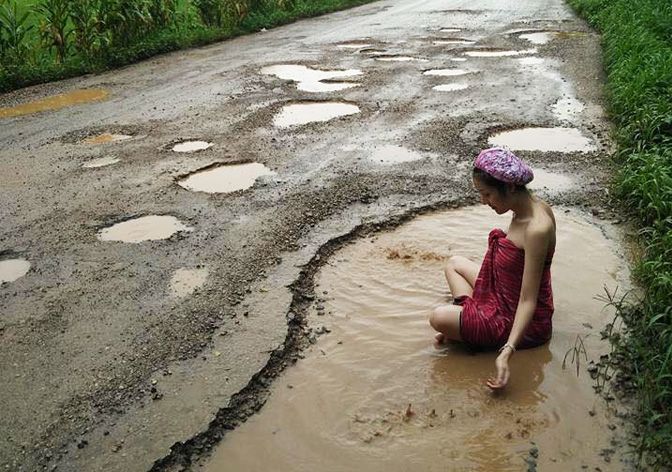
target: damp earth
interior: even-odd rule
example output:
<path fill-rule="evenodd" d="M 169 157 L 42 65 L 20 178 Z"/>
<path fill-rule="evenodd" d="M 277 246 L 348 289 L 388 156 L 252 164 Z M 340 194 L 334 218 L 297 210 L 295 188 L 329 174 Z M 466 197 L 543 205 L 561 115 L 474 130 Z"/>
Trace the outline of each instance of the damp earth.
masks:
<path fill-rule="evenodd" d="M 617 256 L 613 242 L 583 214 L 556 208 L 558 239 L 553 265 L 555 310 L 553 337 L 549 344 L 534 349 L 517 351 L 511 361 L 512 378 L 503 395 L 493 395 L 484 384 L 493 371 L 496 353 L 469 351 L 457 343 L 437 351 L 432 346 L 433 331 L 426 321 L 433 306 L 451 301 L 442 269 L 450 255 L 462 255 L 480 262 L 487 244 L 487 232 L 494 227 L 506 228 L 509 219 L 480 206 L 423 215 L 393 231 L 367 238 L 335 252 L 315 279 L 317 299 L 309 315 L 309 324 L 319 337 L 303 358 L 277 381 L 262 412 L 228 435 L 200 470 L 266 470 L 282 471 L 343 470 L 391 471 L 436 470 L 524 471 L 531 450 L 540 470 L 588 470 L 622 471 L 615 455 L 608 464 L 595 452 L 608 447 L 612 412 L 595 402 L 594 379 L 562 360 L 580 336 L 590 358 L 598 357 L 610 348 L 586 326 L 603 326 L 613 318 L 594 297 L 623 283 L 627 276 L 623 260 Z"/>

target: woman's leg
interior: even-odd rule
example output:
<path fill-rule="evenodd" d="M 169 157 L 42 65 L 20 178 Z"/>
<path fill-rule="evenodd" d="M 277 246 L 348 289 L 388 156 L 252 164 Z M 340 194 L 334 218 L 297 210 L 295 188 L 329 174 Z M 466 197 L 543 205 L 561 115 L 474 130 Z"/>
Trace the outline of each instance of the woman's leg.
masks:
<path fill-rule="evenodd" d="M 438 332 L 435 337 L 434 345 L 438 348 L 443 343 L 447 340 L 461 341 L 460 328 L 460 319 L 462 307 L 455 305 L 441 305 L 433 310 L 430 316 L 429 323 Z"/>
<path fill-rule="evenodd" d="M 463 296 L 472 296 L 474 285 L 480 269 L 478 264 L 462 256 L 451 256 L 444 269 L 445 276 L 451 292 L 453 299 Z"/>

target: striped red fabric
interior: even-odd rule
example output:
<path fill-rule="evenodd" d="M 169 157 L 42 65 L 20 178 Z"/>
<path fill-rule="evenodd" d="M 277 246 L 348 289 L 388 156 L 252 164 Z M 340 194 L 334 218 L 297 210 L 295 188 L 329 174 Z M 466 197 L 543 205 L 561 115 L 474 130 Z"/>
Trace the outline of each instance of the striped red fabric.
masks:
<path fill-rule="evenodd" d="M 463 307 L 460 323 L 461 336 L 464 341 L 477 347 L 497 348 L 506 343 L 512 326 L 520 295 L 524 266 L 524 250 L 519 248 L 506 238 L 506 233 L 500 229 L 494 229 L 489 233 L 488 247 L 476 281 L 472 297 L 461 297 L 460 303 Z M 531 322 L 523 336 L 523 340 L 518 347 L 527 348 L 543 344 L 551 338 L 552 331 L 553 299 L 550 268 L 554 252 L 552 248 L 548 253 L 543 271 L 536 308 Z"/>

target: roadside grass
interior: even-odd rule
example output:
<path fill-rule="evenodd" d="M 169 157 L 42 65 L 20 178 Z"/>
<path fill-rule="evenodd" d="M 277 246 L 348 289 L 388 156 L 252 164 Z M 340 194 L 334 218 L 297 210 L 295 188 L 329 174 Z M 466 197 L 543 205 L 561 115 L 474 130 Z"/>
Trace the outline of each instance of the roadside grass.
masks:
<path fill-rule="evenodd" d="M 207 44 L 289 23 L 298 19 L 311 17 L 368 3 L 376 0 L 76 0 L 36 0 L 29 2 L 18 0 L 0 0 L 0 93 L 27 86 L 104 70 L 125 65 L 163 53 Z"/>
<path fill-rule="evenodd" d="M 627 336 L 618 337 L 617 346 L 621 359 L 628 359 L 621 368 L 634 378 L 638 398 L 641 433 L 639 452 L 653 466 L 670 466 L 666 461 L 672 456 L 672 3 L 658 0 L 568 0 L 574 8 L 602 33 L 605 65 L 608 77 L 607 90 L 610 116 L 617 126 L 616 137 L 618 152 L 614 157 L 620 169 L 616 177 L 615 193 L 640 226 L 639 239 L 643 254 L 635 269 L 635 276 L 644 290 L 643 298 L 619 309 L 626 324 Z"/>

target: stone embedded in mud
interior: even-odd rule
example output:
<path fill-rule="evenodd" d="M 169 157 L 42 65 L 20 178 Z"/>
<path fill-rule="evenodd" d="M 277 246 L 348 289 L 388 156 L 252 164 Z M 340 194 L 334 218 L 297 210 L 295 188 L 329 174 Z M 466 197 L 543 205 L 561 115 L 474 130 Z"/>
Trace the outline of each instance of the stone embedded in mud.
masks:
<path fill-rule="evenodd" d="M 527 128 L 501 132 L 489 138 L 488 143 L 495 146 L 504 146 L 514 150 L 523 150 L 549 152 L 553 151 L 562 152 L 586 152 L 595 151 L 597 148 L 592 140 L 583 136 L 579 130 L 574 128 L 540 128 Z"/>
<path fill-rule="evenodd" d="M 247 189 L 253 186 L 257 178 L 267 175 L 275 175 L 275 173 L 262 164 L 258 163 L 248 163 L 244 164 L 222 165 L 210 167 L 194 173 L 178 181 L 179 185 L 188 190 L 210 193 L 229 193 Z"/>
<path fill-rule="evenodd" d="M 17 259 L 12 259 L 0 260 L 0 284 L 12 282 L 26 275 L 30 269 L 31 265 L 27 260 L 19 258 Z"/>
<path fill-rule="evenodd" d="M 385 164 L 394 164 L 419 160 L 424 158 L 424 156 L 418 153 L 397 145 L 385 145 L 378 147 L 369 155 L 369 159 L 375 162 Z"/>
<path fill-rule="evenodd" d="M 432 70 L 428 70 L 423 73 L 423 75 L 434 76 L 448 77 L 453 76 L 459 76 L 468 74 L 473 72 L 460 69 L 434 69 Z"/>
<path fill-rule="evenodd" d="M 0 108 L 0 118 L 8 118 L 21 116 L 35 113 L 60 109 L 71 106 L 101 101 L 107 98 L 109 94 L 105 89 L 89 89 L 87 90 L 80 90 L 52 96 L 12 107 L 4 108 Z"/>
<path fill-rule="evenodd" d="M 177 232 L 189 232 L 193 229 L 184 225 L 177 218 L 167 215 L 149 215 L 121 222 L 99 231 L 98 235 L 98 239 L 102 241 L 114 241 L 132 243 L 138 243 L 146 241 L 167 239 Z"/>
<path fill-rule="evenodd" d="M 340 82 L 334 81 L 336 79 L 352 77 L 362 75 L 361 71 L 357 69 L 343 70 L 323 70 L 313 69 L 306 66 L 289 64 L 287 65 L 276 65 L 263 68 L 261 72 L 267 75 L 273 75 L 284 80 L 290 80 L 298 83 L 297 89 L 303 91 L 316 93 L 337 91 L 359 86 L 359 83 Z M 327 80 L 330 82 L 322 82 Z"/>
<path fill-rule="evenodd" d="M 213 144 L 205 141 L 185 141 L 177 144 L 171 149 L 175 152 L 182 153 L 190 153 L 205 150 L 213 146 Z"/>
<path fill-rule="evenodd" d="M 455 91 L 464 90 L 468 88 L 470 86 L 467 84 L 454 83 L 452 84 L 444 84 L 433 87 L 433 90 L 444 92 Z"/>
<path fill-rule="evenodd" d="M 108 166 L 120 162 L 120 159 L 115 156 L 103 156 L 105 157 L 96 158 L 88 161 L 81 165 L 84 168 L 98 168 Z"/>
<path fill-rule="evenodd" d="M 207 279 L 209 272 L 207 268 L 196 268 L 192 269 L 184 268 L 180 268 L 175 271 L 171 278 L 169 285 L 169 290 L 172 297 L 179 298 L 185 297 L 191 294 L 199 288 L 204 285 Z"/>
<path fill-rule="evenodd" d="M 104 133 L 99 135 L 85 139 L 81 142 L 88 144 L 96 145 L 127 140 L 132 138 L 134 136 L 122 134 Z"/>
<path fill-rule="evenodd" d="M 280 112 L 274 117 L 273 122 L 276 127 L 283 128 L 302 125 L 315 122 L 325 122 L 341 116 L 346 116 L 359 113 L 360 111 L 359 107 L 352 104 L 340 102 L 309 102 L 305 103 L 297 103 L 284 106 Z"/>
<path fill-rule="evenodd" d="M 507 57 L 523 55 L 531 54 L 535 54 L 538 50 L 534 47 L 533 49 L 523 50 L 478 50 L 468 51 L 464 53 L 466 55 L 470 57 Z"/>

